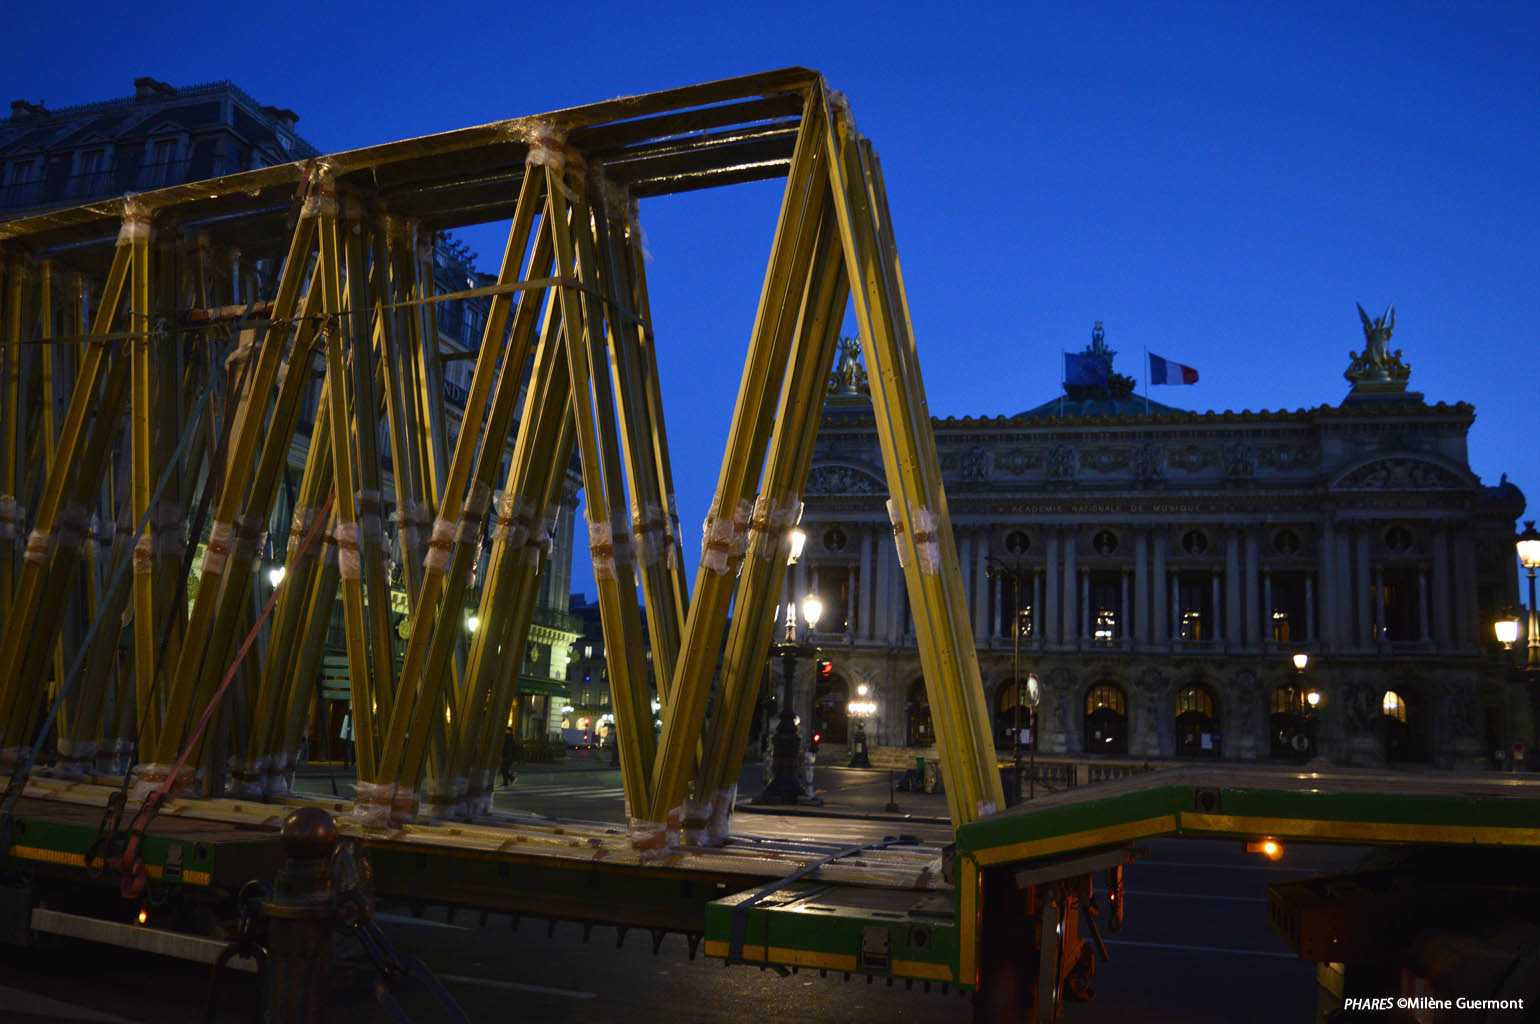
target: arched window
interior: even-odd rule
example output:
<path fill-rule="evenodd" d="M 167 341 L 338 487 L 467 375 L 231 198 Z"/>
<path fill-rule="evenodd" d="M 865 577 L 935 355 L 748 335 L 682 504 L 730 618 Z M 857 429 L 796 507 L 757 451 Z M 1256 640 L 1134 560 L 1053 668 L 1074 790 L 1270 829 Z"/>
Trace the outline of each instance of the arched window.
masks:
<path fill-rule="evenodd" d="M 1291 684 L 1277 687 L 1272 693 L 1269 702 L 1269 751 L 1271 757 L 1306 761 L 1315 754 L 1314 733 L 1305 694 L 1299 687 Z"/>
<path fill-rule="evenodd" d="M 1108 683 L 1094 685 L 1087 693 L 1085 703 L 1085 719 L 1084 734 L 1086 753 L 1127 754 L 1127 730 L 1126 697 L 1121 687 Z"/>
<path fill-rule="evenodd" d="M 1427 756 L 1424 731 L 1425 725 L 1419 705 L 1415 699 L 1416 695 L 1400 691 L 1387 689 L 1382 697 L 1381 706 L 1385 743 L 1386 761 L 1412 761 L 1425 760 Z"/>
<path fill-rule="evenodd" d="M 1403 700 L 1395 690 L 1387 690 L 1383 696 L 1382 703 L 1382 712 L 1386 718 L 1397 720 L 1403 724 L 1407 722 L 1407 709 Z"/>
<path fill-rule="evenodd" d="M 1000 684 L 996 693 L 994 721 L 995 725 L 995 741 L 998 748 L 1005 749 L 1014 747 L 1014 730 L 1019 727 L 1022 731 L 1022 746 L 1028 746 L 1031 726 L 1031 710 L 1026 679 L 1018 681 L 1008 679 Z"/>
<path fill-rule="evenodd" d="M 1220 755 L 1221 740 L 1216 697 L 1211 689 L 1201 684 L 1194 684 L 1181 689 L 1177 694 L 1175 723 L 1176 733 L 1176 751 L 1179 756 L 1195 756 L 1216 757 Z"/>

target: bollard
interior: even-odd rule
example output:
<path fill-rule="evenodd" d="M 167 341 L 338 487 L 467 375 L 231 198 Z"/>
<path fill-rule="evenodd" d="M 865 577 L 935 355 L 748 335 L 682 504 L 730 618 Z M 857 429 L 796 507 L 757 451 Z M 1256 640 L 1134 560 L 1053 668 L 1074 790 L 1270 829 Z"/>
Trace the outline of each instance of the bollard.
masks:
<path fill-rule="evenodd" d="M 286 859 L 275 880 L 273 897 L 261 907 L 268 920 L 268 963 L 263 995 L 263 1021 L 267 1024 L 312 1024 L 318 1020 L 319 1000 L 330 957 L 337 911 L 327 863 L 339 836 L 332 815 L 317 807 L 302 807 L 290 813 L 283 822 L 281 836 Z"/>

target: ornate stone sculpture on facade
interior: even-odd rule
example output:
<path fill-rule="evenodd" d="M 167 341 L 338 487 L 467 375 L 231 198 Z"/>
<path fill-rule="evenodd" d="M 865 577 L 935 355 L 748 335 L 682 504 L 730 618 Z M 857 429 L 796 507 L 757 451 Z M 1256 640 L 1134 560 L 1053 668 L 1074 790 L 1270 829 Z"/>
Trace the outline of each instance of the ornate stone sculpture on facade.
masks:
<path fill-rule="evenodd" d="M 1165 455 L 1163 446 L 1151 442 L 1145 442 L 1135 450 L 1133 460 L 1133 471 L 1136 479 L 1142 481 L 1156 481 L 1164 479 Z"/>
<path fill-rule="evenodd" d="M 1226 446 L 1223 450 L 1223 465 L 1225 476 L 1235 478 L 1249 478 L 1255 475 L 1256 463 L 1255 452 L 1251 445 L 1243 442 L 1237 442 Z"/>
<path fill-rule="evenodd" d="M 1046 472 L 1049 480 L 1074 480 L 1078 466 L 1077 454 L 1072 446 L 1066 443 L 1059 443 L 1052 448 L 1048 455 Z"/>

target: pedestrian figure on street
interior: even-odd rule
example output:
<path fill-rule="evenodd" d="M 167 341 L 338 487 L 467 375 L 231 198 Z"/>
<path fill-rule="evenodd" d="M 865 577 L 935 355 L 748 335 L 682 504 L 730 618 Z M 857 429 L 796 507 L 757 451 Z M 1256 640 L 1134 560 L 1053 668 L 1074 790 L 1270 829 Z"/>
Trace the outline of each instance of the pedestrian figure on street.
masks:
<path fill-rule="evenodd" d="M 340 738 L 342 742 L 344 767 L 351 767 L 353 763 L 354 742 L 353 727 L 350 714 L 345 714 L 342 721 L 340 732 Z"/>
<path fill-rule="evenodd" d="M 516 776 L 512 769 L 515 755 L 515 742 L 511 726 L 505 730 L 505 735 L 503 741 L 500 770 L 504 788 L 511 786 Z"/>

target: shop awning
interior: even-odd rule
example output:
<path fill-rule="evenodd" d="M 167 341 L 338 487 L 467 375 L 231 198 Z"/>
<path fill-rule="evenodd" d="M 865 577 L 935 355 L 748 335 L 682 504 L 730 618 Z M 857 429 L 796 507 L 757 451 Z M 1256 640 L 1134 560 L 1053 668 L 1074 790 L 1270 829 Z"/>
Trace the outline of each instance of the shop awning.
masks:
<path fill-rule="evenodd" d="M 565 699 L 570 699 L 570 692 L 566 684 L 555 680 L 526 677 L 521 677 L 518 684 L 518 692 L 522 695 L 535 695 L 557 697 Z"/>

